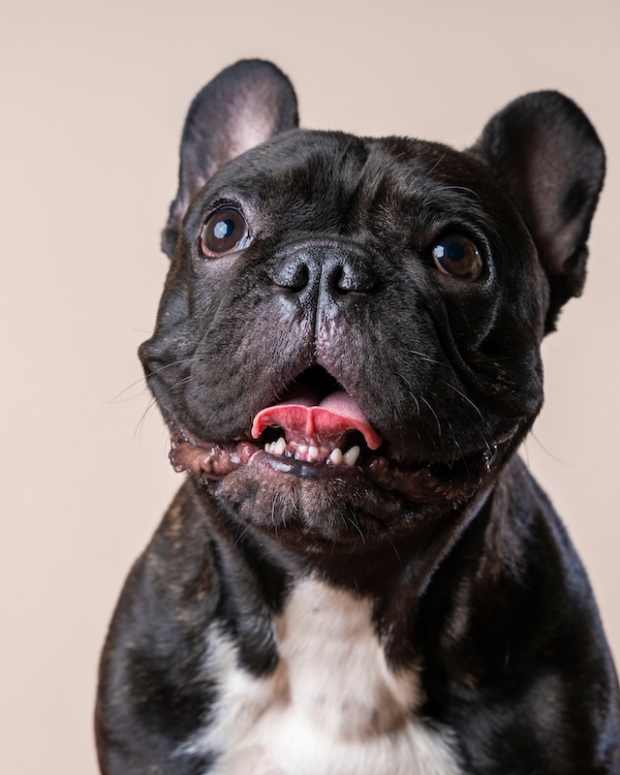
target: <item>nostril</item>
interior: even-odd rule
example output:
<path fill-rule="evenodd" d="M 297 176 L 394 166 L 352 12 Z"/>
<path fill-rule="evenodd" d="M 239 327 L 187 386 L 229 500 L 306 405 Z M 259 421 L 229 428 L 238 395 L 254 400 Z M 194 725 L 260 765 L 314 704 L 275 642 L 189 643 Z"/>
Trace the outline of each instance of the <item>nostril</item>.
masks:
<path fill-rule="evenodd" d="M 285 287 L 290 288 L 291 291 L 298 292 L 304 289 L 308 285 L 310 278 L 310 273 L 307 264 L 303 263 L 299 263 L 296 267 Z"/>
<path fill-rule="evenodd" d="M 310 270 L 306 262 L 302 260 L 296 260 L 292 261 L 288 261 L 279 267 L 277 271 L 272 274 L 272 279 L 275 285 L 281 288 L 297 293 L 307 287 L 310 281 Z"/>
<path fill-rule="evenodd" d="M 336 267 L 332 279 L 332 286 L 339 294 L 358 293 L 370 293 L 374 288 L 376 283 L 376 279 L 373 273 L 361 267 L 353 267 L 348 263 Z"/>

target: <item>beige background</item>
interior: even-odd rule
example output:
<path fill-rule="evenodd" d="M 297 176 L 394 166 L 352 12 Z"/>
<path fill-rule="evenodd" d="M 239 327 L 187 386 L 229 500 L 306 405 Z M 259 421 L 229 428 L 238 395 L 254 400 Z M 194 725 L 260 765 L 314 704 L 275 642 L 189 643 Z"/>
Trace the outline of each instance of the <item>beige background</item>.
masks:
<path fill-rule="evenodd" d="M 474 139 L 489 115 L 512 97 L 532 89 L 560 87 L 588 110 L 610 153 L 608 181 L 593 228 L 591 273 L 585 298 L 569 306 L 558 333 L 546 343 L 547 406 L 526 446 L 526 456 L 562 512 L 588 566 L 615 654 L 620 657 L 619 481 L 617 454 L 620 406 L 618 210 L 620 206 L 620 109 L 618 101 L 620 6 L 617 2 L 389 2 L 367 6 L 362 2 L 244 2 L 20 2 L 0 8 L 2 223 L 0 285 L 2 476 L 1 646 L 0 771 L 12 775 L 88 775 L 95 772 L 91 720 L 96 664 L 107 621 L 128 567 L 149 536 L 178 482 L 166 464 L 166 434 L 144 391 L 134 349 L 150 332 L 167 262 L 158 250 L 159 231 L 175 185 L 177 144 L 183 115 L 194 92 L 221 67 L 248 54 L 273 58 L 290 74 L 298 89 L 304 125 L 373 134 L 403 133 L 464 145 Z"/>

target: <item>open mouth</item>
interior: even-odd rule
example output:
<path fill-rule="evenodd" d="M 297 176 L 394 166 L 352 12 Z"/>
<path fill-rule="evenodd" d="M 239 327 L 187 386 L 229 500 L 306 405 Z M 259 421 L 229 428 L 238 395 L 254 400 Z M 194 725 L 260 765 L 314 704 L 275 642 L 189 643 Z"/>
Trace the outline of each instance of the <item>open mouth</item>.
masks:
<path fill-rule="evenodd" d="M 307 478 L 326 476 L 339 476 L 356 471 L 366 475 L 378 485 L 415 498 L 444 497 L 449 492 L 455 492 L 466 483 L 476 484 L 492 466 L 498 451 L 508 438 L 490 448 L 450 463 L 423 463 L 405 468 L 390 458 L 382 438 L 366 417 L 356 401 L 333 376 L 320 366 L 314 365 L 297 377 L 276 403 L 260 410 L 253 419 L 248 437 L 228 443 L 210 443 L 199 440 L 185 430 L 173 430 L 170 458 L 176 471 L 188 471 L 216 481 L 250 462 L 265 465 L 275 471 Z"/>
<path fill-rule="evenodd" d="M 251 432 L 252 438 L 258 440 L 268 454 L 317 465 L 345 465 L 352 466 L 362 461 L 362 453 L 376 450 L 382 445 L 382 439 L 369 422 L 356 402 L 328 372 L 318 366 L 314 366 L 303 373 L 287 391 L 281 402 L 261 410 L 254 418 Z"/>
<path fill-rule="evenodd" d="M 382 439 L 365 416 L 358 404 L 326 370 L 319 366 L 313 366 L 305 371 L 287 388 L 280 401 L 259 411 L 253 420 L 249 438 L 230 444 L 215 444 L 198 441 L 185 431 L 173 433 L 171 459 L 175 469 L 199 472 L 217 479 L 248 462 L 261 451 L 275 461 L 288 462 L 291 472 L 306 475 L 318 474 L 325 467 L 352 467 L 367 464 L 382 444 Z"/>

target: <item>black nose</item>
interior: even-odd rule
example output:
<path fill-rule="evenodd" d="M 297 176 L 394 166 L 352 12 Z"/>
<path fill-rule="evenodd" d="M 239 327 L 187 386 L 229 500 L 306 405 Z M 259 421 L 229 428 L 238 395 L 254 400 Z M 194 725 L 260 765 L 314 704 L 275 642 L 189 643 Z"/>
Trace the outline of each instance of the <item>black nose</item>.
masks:
<path fill-rule="evenodd" d="M 327 244 L 316 243 L 299 247 L 280 256 L 271 270 L 270 275 L 275 285 L 297 295 L 302 299 L 314 294 L 327 295 L 331 300 L 353 294 L 369 294 L 375 292 L 377 285 L 377 276 L 370 256 L 360 249 L 331 243 Z"/>

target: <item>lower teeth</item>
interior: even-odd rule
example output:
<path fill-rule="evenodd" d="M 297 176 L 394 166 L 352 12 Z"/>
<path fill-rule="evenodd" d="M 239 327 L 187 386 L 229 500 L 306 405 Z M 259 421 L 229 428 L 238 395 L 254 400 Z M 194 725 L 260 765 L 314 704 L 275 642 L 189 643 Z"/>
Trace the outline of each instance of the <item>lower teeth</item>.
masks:
<path fill-rule="evenodd" d="M 334 448 L 326 458 L 326 450 L 314 444 L 297 444 L 293 445 L 289 448 L 284 437 L 280 437 L 277 441 L 265 444 L 264 449 L 268 454 L 280 457 L 285 456 L 292 457 L 301 462 L 308 462 L 312 463 L 319 462 L 334 465 L 346 465 L 352 467 L 357 463 L 361 451 L 359 446 L 354 446 L 344 453 L 340 448 Z"/>
<path fill-rule="evenodd" d="M 331 453 L 327 461 L 333 464 L 336 465 L 342 464 L 344 457 L 342 451 L 336 447 Z"/>
<path fill-rule="evenodd" d="M 352 466 L 356 463 L 359 457 L 361 451 L 359 446 L 352 446 L 344 455 L 344 461 L 347 465 Z"/>

